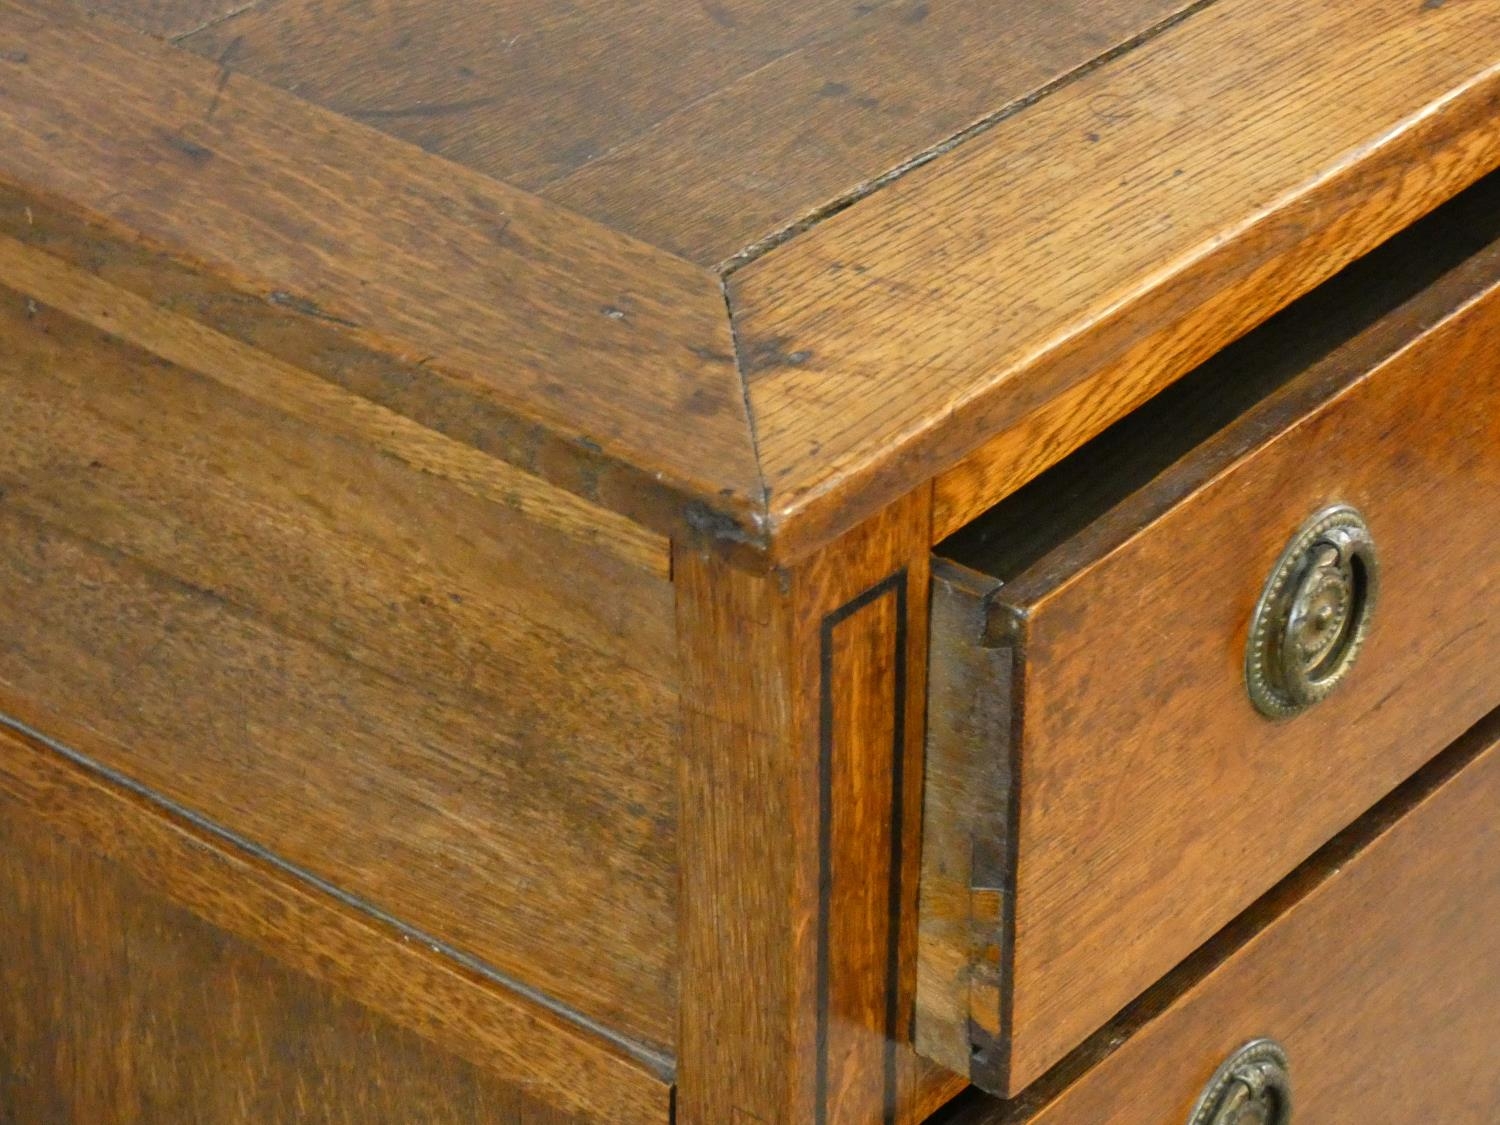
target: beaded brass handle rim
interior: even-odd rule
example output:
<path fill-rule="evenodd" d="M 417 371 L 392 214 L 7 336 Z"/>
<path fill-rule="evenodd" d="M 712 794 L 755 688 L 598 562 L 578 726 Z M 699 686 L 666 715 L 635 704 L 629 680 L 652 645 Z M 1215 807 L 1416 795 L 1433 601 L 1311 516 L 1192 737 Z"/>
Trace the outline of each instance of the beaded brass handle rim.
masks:
<path fill-rule="evenodd" d="M 1373 538 L 1363 517 L 1354 507 L 1340 504 L 1322 510 L 1307 521 L 1292 538 L 1275 565 L 1258 601 L 1247 642 L 1245 673 L 1247 689 L 1252 703 L 1264 716 L 1279 719 L 1295 715 L 1327 697 L 1345 678 L 1364 646 L 1379 588 L 1379 566 Z"/>
<path fill-rule="evenodd" d="M 1202 1092 L 1188 1121 L 1188 1125 L 1292 1125 L 1292 1096 L 1289 1059 L 1284 1047 L 1270 1038 L 1260 1038 L 1247 1043 L 1222 1064 Z"/>

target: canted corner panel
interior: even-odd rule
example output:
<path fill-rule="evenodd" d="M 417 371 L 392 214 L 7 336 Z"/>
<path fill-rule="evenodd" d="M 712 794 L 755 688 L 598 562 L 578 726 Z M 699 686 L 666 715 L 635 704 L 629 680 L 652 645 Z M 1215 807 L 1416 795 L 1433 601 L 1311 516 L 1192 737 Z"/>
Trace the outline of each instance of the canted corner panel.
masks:
<path fill-rule="evenodd" d="M 907 1021 L 902 1002 L 902 929 L 909 889 L 903 882 L 906 839 L 912 820 L 907 811 L 908 575 L 903 569 L 824 617 L 819 631 L 819 843 L 818 847 L 816 1125 L 852 1125 L 875 1120 L 894 1121 L 898 1097 L 897 1048 Z"/>
<path fill-rule="evenodd" d="M 679 1111 L 688 1125 L 736 1119 L 790 1125 L 917 1125 L 919 1107 L 932 1108 L 953 1092 L 954 1081 L 914 1054 L 910 1045 L 920 824 L 920 737 L 926 673 L 926 495 L 894 507 L 828 551 L 794 569 L 755 575 L 689 552 L 678 554 L 687 736 L 682 851 L 685 873 Z"/>

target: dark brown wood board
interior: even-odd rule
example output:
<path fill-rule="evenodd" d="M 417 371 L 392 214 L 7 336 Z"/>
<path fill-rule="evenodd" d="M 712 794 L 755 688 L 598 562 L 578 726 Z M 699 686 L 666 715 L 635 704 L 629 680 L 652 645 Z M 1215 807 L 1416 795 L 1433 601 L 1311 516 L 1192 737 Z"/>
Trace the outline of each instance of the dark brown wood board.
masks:
<path fill-rule="evenodd" d="M 956 137 L 1193 6 L 1189 0 L 1128 0 L 959 4 L 909 0 L 714 0 L 701 4 L 646 0 L 446 6 L 415 0 L 330 3 L 325 0 L 268 0 L 183 41 L 186 48 L 584 214 L 709 267 L 733 258 L 869 191 L 889 171 L 927 156 Z"/>
<path fill-rule="evenodd" d="M 433 1125 L 467 1125 L 475 1121 L 556 1125 L 581 1120 L 552 1110 L 319 984 L 288 971 L 261 952 L 162 899 L 131 872 L 58 840 L 23 806 L 4 798 L 0 805 L 0 954 L 4 961 L 4 1001 L 0 1003 L 0 1120 L 19 1125 L 62 1125 L 69 1122 L 300 1122 L 309 1125 L 369 1125 L 373 1122 L 421 1121 Z"/>
<path fill-rule="evenodd" d="M 112 17 L 147 34 L 169 39 L 178 39 L 203 30 L 215 23 L 253 7 L 257 0 L 74 0 L 80 8 Z"/>

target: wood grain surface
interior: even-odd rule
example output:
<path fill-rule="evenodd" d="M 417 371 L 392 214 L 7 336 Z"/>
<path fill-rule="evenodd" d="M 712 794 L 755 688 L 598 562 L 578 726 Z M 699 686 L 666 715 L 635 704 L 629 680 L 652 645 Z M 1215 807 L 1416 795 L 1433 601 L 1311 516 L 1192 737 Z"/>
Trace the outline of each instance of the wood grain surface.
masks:
<path fill-rule="evenodd" d="M 153 1121 L 346 1123 L 395 1122 L 562 1122 L 566 1119 L 330 991 L 287 972 L 264 955 L 159 898 L 128 873 L 54 839 L 23 808 L 4 800 L 0 852 L 0 949 L 4 955 L 6 1002 L 0 1006 L 0 1096 L 5 1121 L 36 1123 Z"/>
<path fill-rule="evenodd" d="M 983 592 L 957 581 L 953 596 L 985 606 L 991 635 L 961 614 L 935 647 L 1011 647 L 1015 666 L 1011 719 L 1010 804 L 964 792 L 994 779 L 982 761 L 1003 747 L 984 737 L 989 680 L 954 657 L 934 660 L 934 705 L 957 709 L 933 720 L 928 794 L 952 793 L 975 818 L 974 839 L 1012 833 L 999 888 L 981 878 L 934 898 L 962 900 L 995 889 L 1014 893 L 1013 920 L 1002 913 L 981 950 L 1000 952 L 1000 990 L 976 951 L 976 979 L 961 971 L 962 955 L 934 953 L 922 1009 L 942 1011 L 951 1062 L 953 1020 L 969 1021 L 993 1039 L 974 1060 L 976 1081 L 1008 1095 L 1025 1086 L 1344 825 L 1500 701 L 1492 669 L 1500 665 L 1494 538 L 1500 502 L 1500 247 L 1485 250 L 1350 340 L 1219 434 L 1017 574 L 995 573 Z M 1384 582 L 1369 641 L 1347 684 L 1317 707 L 1285 723 L 1270 723 L 1254 712 L 1244 689 L 1244 650 L 1253 608 L 1280 552 L 1306 518 L 1336 502 L 1357 506 L 1372 526 Z M 962 941 L 963 932 L 934 925 L 923 932 L 935 940 Z M 988 548 L 958 555 L 958 562 L 983 570 Z M 966 844 L 955 839 L 954 875 L 961 874 Z"/>
<path fill-rule="evenodd" d="M 416 144 L 515 185 L 535 191 L 672 120 L 677 113 L 787 55 L 814 44 L 858 35 L 865 24 L 888 21 L 903 4 L 877 1 L 863 20 L 847 0 L 815 0 L 799 3 L 757 3 L 739 0 L 680 6 L 667 0 L 590 0 L 562 5 L 536 0 L 487 5 L 438 5 L 412 0 L 381 0 L 373 5 L 339 0 L 272 0 L 185 42 L 187 48 Z"/>
<path fill-rule="evenodd" d="M 194 44 L 210 57 L 130 42 L 114 28 L 25 0 L 8 0 L 4 163 L 0 160 L 0 231 L 102 275 L 146 298 L 668 535 L 714 544 L 749 564 L 798 560 L 937 474 L 936 530 L 946 534 L 1329 274 L 1500 162 L 1495 125 L 1500 73 L 1486 46 L 1497 0 L 1397 8 L 1367 0 L 1304 12 L 1290 2 L 1119 0 L 1080 13 L 1053 5 L 998 8 L 821 2 L 772 20 L 773 8 L 711 6 L 653 22 L 651 4 L 449 11 L 390 0 L 369 8 L 285 0 L 218 23 Z M 311 104 L 309 96 L 433 146 L 540 156 L 547 201 Z M 765 228 L 783 183 L 810 198 L 785 233 L 726 257 L 737 221 Z M 539 155 L 510 130 L 551 142 L 616 114 L 617 139 Z M 235 70 L 240 51 L 299 93 L 292 96 Z M 702 268 L 611 227 L 639 232 L 718 267 Z M 775 152 L 758 157 L 739 134 L 751 131 Z M 680 244 L 646 227 L 684 223 Z M 742 157 L 779 169 L 759 177 L 735 163 Z M 994 66 L 998 41 L 1016 65 Z M 560 112 L 575 125 L 540 128 Z"/>
<path fill-rule="evenodd" d="M 114 18 L 144 33 L 167 39 L 175 39 L 203 30 L 218 21 L 244 11 L 255 4 L 258 0 L 73 0 L 78 7 Z"/>
<path fill-rule="evenodd" d="M 972 1075 L 995 1089 L 1008 1085 L 996 1071 L 1008 1066 L 1008 1027 L 1003 1026 L 1007 982 L 1013 978 L 1015 851 L 1019 789 L 1015 782 L 1020 657 L 1015 646 L 991 641 L 988 597 L 994 590 L 994 579 L 941 560 L 933 567 L 930 626 L 931 633 L 916 1005 L 913 1040 L 917 1051 L 957 1074 Z"/>
<path fill-rule="evenodd" d="M 920 806 L 920 740 L 926 640 L 920 627 L 926 600 L 926 496 L 916 493 L 804 568 L 762 576 L 743 573 L 718 559 L 684 551 L 677 558 L 684 683 L 682 1021 L 678 1111 L 683 1123 L 762 1122 L 780 1125 L 910 1125 L 963 1085 L 920 1064 L 909 1049 Z"/>
<path fill-rule="evenodd" d="M 705 497 L 732 528 L 758 500 L 759 480 L 720 284 L 712 274 L 524 193 L 199 59 L 57 6 L 11 0 L 0 7 L 0 232 L 78 265 L 141 297 L 608 507 L 687 537 L 705 527 Z"/>
<path fill-rule="evenodd" d="M 475 1065 L 473 1112 L 527 1116 L 525 1097 L 583 1119 L 692 1125 L 916 1125 L 964 1084 L 976 1029 L 1008 1052 L 1003 1089 L 1036 1077 L 1495 699 L 1473 669 L 1500 658 L 1487 610 L 1463 620 L 1464 597 L 1494 600 L 1483 513 L 1497 508 L 1491 375 L 1498 303 L 1436 309 L 1438 329 L 1381 368 L 1331 367 L 1182 469 L 1005 582 L 1029 614 L 1013 699 L 934 727 L 954 734 L 1025 708 L 1023 814 L 932 882 L 950 937 L 983 919 L 995 965 L 941 1015 L 949 1074 L 910 1048 L 920 978 L 953 984 L 972 951 L 924 945 L 917 932 L 930 548 L 1340 268 L 1500 165 L 1500 0 L 1295 5 L 1289 0 L 1126 0 L 933 4 L 912 0 L 587 0 L 468 5 L 372 0 L 0 0 L 0 591 L 0 710 L 55 737 L 72 784 L 15 766 L 8 782 L 95 864 L 37 852 L 16 861 L 107 885 L 137 879 L 310 980 L 307 1005 L 347 1014 L 330 989 L 403 1029 L 379 1041 L 413 1076 Z M 1288 733 L 1263 738 L 1225 695 L 1249 590 L 1307 507 L 1336 493 L 1371 508 L 1397 587 L 1432 586 L 1428 600 L 1391 595 L 1355 686 L 1328 705 L 1321 758 Z M 937 790 L 938 840 L 958 848 L 1010 808 Z M 1009 675 L 997 649 L 933 662 L 938 674 Z M 1007 760 L 968 758 L 953 775 L 1005 787 Z M 1235 566 L 1192 530 L 1229 521 Z M 1190 816 L 1235 792 L 1217 837 Z M 227 1036 L 273 1021 L 248 1010 L 224 1016 Z M 205 1098 L 189 1074 L 164 1074 L 160 1090 Z M 1181 612 L 1132 630 L 1149 597 Z M 1159 660 L 1164 631 L 1195 673 Z"/>
<path fill-rule="evenodd" d="M 1149 1125 L 1186 1120 L 1195 1100 L 1219 1063 L 1252 1037 L 1273 1036 L 1289 1050 L 1295 1119 L 1326 1125 L 1424 1125 L 1487 1125 L 1500 1101 L 1500 1079 L 1493 1064 L 1493 1014 L 1500 1002 L 1500 963 L 1493 954 L 1500 921 L 1500 836 L 1492 810 L 1500 794 L 1500 723 L 1493 716 L 1316 857 L 1134 1010 L 1125 1013 L 1075 1059 L 1011 1104 L 981 1099 L 938 1119 L 942 1125 Z"/>
<path fill-rule="evenodd" d="M 671 586 L 659 577 L 364 444 L 124 344 L 23 295 L 0 291 L 0 445 L 0 580 L 7 622 L 0 636 L 0 698 L 50 732 L 66 721 L 85 729 L 79 745 L 116 768 L 520 981 L 663 1052 L 674 1040 L 676 659 Z"/>
<path fill-rule="evenodd" d="M 566 178 L 539 189 L 544 196 L 694 260 L 730 269 L 819 221 L 823 216 L 877 190 L 893 174 L 925 160 L 1129 41 L 1146 36 L 1193 4 L 1192 0 L 1013 0 L 1007 4 L 909 2 L 848 5 L 849 33 L 810 43 L 679 111 L 660 126 L 611 150 Z"/>
<path fill-rule="evenodd" d="M 1221 0 L 1120 58 L 1099 68 L 731 275 L 730 293 L 774 525 L 783 550 L 795 554 L 797 538 L 857 519 L 921 479 L 974 455 L 936 490 L 935 531 L 946 534 L 1280 307 L 1500 162 L 1500 68 L 1493 47 L 1498 1 L 1395 6 L 1370 0 L 1311 7 L 1288 0 Z"/>
<path fill-rule="evenodd" d="M 666 1083 L 601 1040 L 308 882 L 70 758 L 67 748 L 30 741 L 8 727 L 0 733 L 0 802 L 4 852 L 6 992 L 0 1007 L 0 1081 L 8 1123 L 149 1120 L 220 1122 L 442 1120 L 444 1099 L 418 1110 L 411 1099 L 451 1083 L 456 1111 L 485 1107 L 500 1121 L 545 1122 L 555 1106 L 560 1120 L 665 1125 L 670 1093 Z M 106 1099 L 135 1096 L 162 1109 L 132 1118 L 114 1114 Z"/>
<path fill-rule="evenodd" d="M 666 539 L 617 514 L 560 489 L 535 476 L 419 424 L 390 409 L 329 382 L 310 378 L 293 366 L 198 323 L 182 319 L 148 299 L 112 285 L 95 274 L 12 239 L 0 235 L 0 273 L 14 289 L 41 303 L 68 310 L 76 318 L 277 410 L 291 414 L 316 427 L 369 446 L 423 474 L 439 477 L 475 497 L 510 508 L 530 521 L 561 532 L 584 548 L 604 551 L 664 579 L 670 576 L 670 545 Z"/>
<path fill-rule="evenodd" d="M 720 263 L 868 189 L 878 179 L 1188 6 L 1188 0 L 1110 0 L 1106 3 L 931 4 L 910 0 L 678 4 L 674 0 L 450 6 L 404 0 L 368 3 L 276 0 L 185 40 L 187 48 L 583 213 L 703 265 Z"/>

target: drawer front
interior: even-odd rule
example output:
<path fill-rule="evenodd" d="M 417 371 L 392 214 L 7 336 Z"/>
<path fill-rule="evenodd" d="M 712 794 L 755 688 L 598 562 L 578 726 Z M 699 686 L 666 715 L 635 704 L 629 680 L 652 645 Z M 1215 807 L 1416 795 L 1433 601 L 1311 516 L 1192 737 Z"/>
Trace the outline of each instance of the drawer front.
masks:
<path fill-rule="evenodd" d="M 1273 1093 L 1262 1095 L 1266 1125 L 1492 1125 L 1500 1111 L 1500 1068 L 1496 1064 L 1495 1014 L 1500 1011 L 1500 834 L 1493 811 L 1500 806 L 1500 715 L 1491 717 L 1305 866 L 1207 948 L 1161 989 L 1173 993 L 1125 1014 L 1103 1035 L 1092 1065 L 1051 1075 L 1015 1103 L 979 1105 L 957 1115 L 951 1125 L 1098 1125 L 1221 1125 L 1234 1117 L 1191 1117 L 1217 1069 L 1247 1043 L 1268 1038 L 1282 1048 L 1291 1092 L 1291 1118 L 1278 1117 Z"/>
<path fill-rule="evenodd" d="M 1370 324 L 1018 573 L 998 576 L 947 560 L 936 565 L 917 1036 L 919 1049 L 1002 1095 L 1025 1086 L 1500 700 L 1500 246 L 1482 251 Z M 1362 649 L 1332 694 L 1292 717 L 1267 718 L 1247 690 L 1247 644 L 1270 575 L 1309 516 L 1342 505 L 1355 508 L 1369 530 L 1377 569 L 1350 568 L 1364 604 L 1379 580 Z"/>

